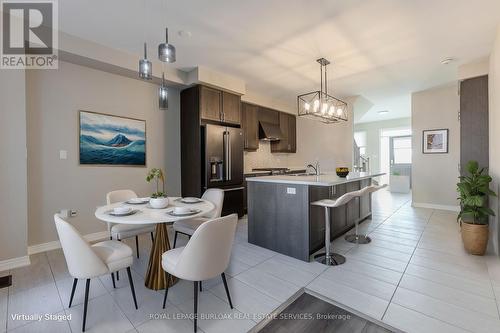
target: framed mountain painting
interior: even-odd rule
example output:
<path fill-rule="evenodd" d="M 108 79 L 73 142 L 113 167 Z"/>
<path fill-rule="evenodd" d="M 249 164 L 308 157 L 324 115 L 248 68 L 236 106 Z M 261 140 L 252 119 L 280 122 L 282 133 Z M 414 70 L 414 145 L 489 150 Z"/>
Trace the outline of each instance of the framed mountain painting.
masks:
<path fill-rule="evenodd" d="M 142 120 L 87 111 L 79 111 L 79 159 L 80 165 L 97 165 L 120 166 L 146 166 L 146 121 Z"/>

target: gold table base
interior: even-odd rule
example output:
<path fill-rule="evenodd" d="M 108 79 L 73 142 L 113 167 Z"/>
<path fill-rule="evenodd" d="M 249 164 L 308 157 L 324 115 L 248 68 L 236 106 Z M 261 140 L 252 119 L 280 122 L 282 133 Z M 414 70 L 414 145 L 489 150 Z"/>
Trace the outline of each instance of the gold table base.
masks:
<path fill-rule="evenodd" d="M 164 223 L 157 223 L 155 232 L 156 232 L 150 254 L 148 267 L 145 279 L 145 286 L 150 289 L 157 290 L 165 289 L 168 283 L 168 287 L 173 286 L 178 280 L 177 278 L 169 274 L 169 278 L 167 283 L 165 276 L 165 272 L 162 267 L 162 254 L 171 249 L 167 231 L 167 225 Z"/>

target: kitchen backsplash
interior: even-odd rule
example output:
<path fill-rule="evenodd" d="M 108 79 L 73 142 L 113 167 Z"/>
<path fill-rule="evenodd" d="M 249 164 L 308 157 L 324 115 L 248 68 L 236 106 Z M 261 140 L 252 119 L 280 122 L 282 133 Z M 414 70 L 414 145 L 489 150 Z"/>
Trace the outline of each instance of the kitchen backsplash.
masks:
<path fill-rule="evenodd" d="M 271 153 L 271 146 L 270 142 L 260 141 L 258 150 L 254 152 L 244 152 L 244 172 L 246 173 L 252 171 L 253 168 L 280 167 L 290 167 L 288 162 L 290 154 L 286 153 Z"/>

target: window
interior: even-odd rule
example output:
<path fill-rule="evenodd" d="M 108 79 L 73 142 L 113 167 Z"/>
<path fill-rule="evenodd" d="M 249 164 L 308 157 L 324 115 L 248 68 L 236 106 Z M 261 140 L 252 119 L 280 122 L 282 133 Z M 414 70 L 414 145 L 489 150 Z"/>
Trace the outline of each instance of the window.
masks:
<path fill-rule="evenodd" d="M 393 164 L 411 164 L 412 160 L 411 161 L 412 155 L 412 143 L 411 136 L 406 136 L 402 137 L 392 137 L 393 159 Z"/>

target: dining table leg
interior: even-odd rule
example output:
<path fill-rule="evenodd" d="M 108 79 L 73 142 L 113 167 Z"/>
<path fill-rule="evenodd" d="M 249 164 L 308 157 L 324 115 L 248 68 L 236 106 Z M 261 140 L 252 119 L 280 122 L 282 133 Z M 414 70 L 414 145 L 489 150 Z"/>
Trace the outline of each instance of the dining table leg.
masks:
<path fill-rule="evenodd" d="M 178 279 L 170 274 L 167 282 L 166 275 L 162 267 L 162 254 L 170 249 L 170 245 L 167 230 L 167 225 L 164 223 L 158 223 L 156 226 L 156 235 L 155 235 L 150 254 L 148 267 L 145 278 L 145 286 L 150 289 L 155 290 L 159 290 L 164 289 L 168 286 L 169 287 L 173 286 L 178 280 Z"/>

